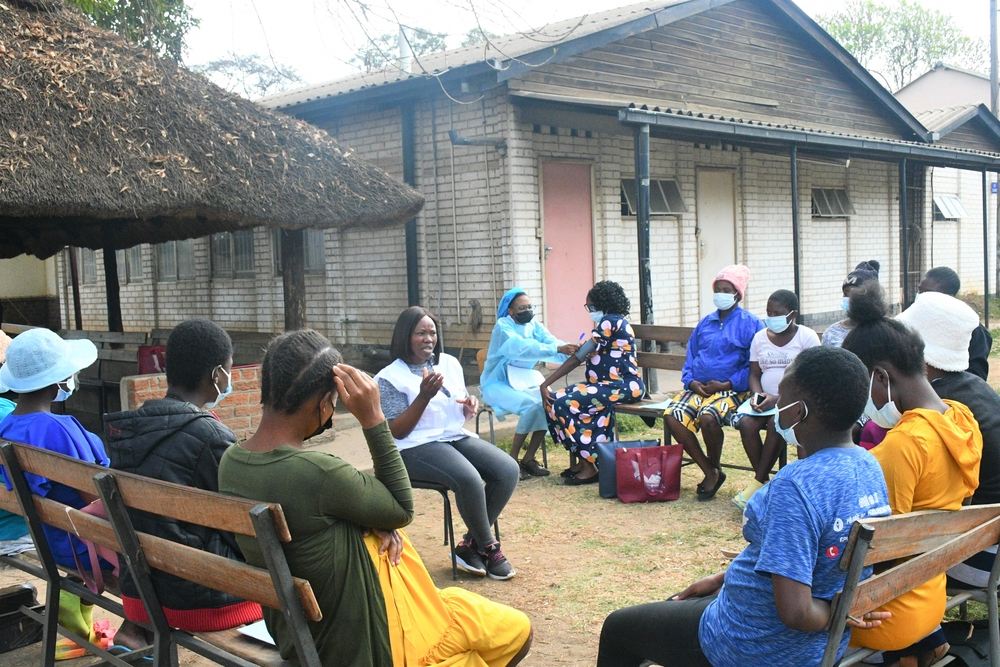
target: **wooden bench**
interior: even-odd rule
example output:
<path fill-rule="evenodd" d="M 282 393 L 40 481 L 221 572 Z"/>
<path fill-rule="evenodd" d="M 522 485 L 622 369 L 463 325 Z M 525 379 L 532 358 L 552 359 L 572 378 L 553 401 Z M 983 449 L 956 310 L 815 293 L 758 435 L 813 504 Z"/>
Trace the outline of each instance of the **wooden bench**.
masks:
<path fill-rule="evenodd" d="M 847 574 L 843 591 L 834 599 L 830 632 L 822 667 L 855 665 L 874 652 L 866 649 L 851 650 L 837 663 L 836 655 L 849 615 L 859 618 L 965 560 L 974 554 L 1000 542 L 1000 505 L 966 506 L 957 511 L 930 510 L 860 521 L 854 524 L 839 565 Z M 976 591 L 963 591 L 948 598 L 949 609 L 973 599 L 985 601 L 989 611 L 991 666 L 1000 667 L 1000 616 L 997 603 L 997 583 L 1000 578 L 1000 557 L 994 560 L 987 588 Z M 868 579 L 859 581 L 864 567 L 881 565 L 889 566 Z"/>
<path fill-rule="evenodd" d="M 96 595 L 59 570 L 73 574 L 55 564 L 40 525 L 46 523 L 118 552 L 128 568 L 151 622 L 148 626 L 155 640 L 143 653 L 151 654 L 157 667 L 177 665 L 177 646 L 181 646 L 221 664 L 239 666 L 284 664 L 275 648 L 241 635 L 237 630 L 191 633 L 170 629 L 160 607 L 150 575 L 150 568 L 281 611 L 293 633 L 299 665 L 321 665 L 307 623 L 321 620 L 321 612 L 308 581 L 291 576 L 281 544 L 292 540 L 280 506 L 241 499 L 107 469 L 24 444 L 6 443 L 0 446 L 0 453 L 14 484 L 14 492 L 0 493 L 0 508 L 26 516 L 42 567 L 32 566 L 23 559 L 3 559 L 7 562 L 45 580 L 48 585 L 45 613 L 23 611 L 44 625 L 44 665 L 52 665 L 56 633 L 82 640 L 58 626 L 58 603 L 59 590 L 69 590 L 119 616 L 124 616 L 120 603 L 106 595 Z M 129 516 L 130 511 L 146 512 L 255 539 L 268 565 L 263 569 L 148 534 L 136 532 Z M 101 519 L 46 498 L 32 496 L 24 476 L 27 472 L 40 475 L 88 494 L 99 496 L 104 502 L 109 519 Z M 114 665 L 127 665 L 137 654 L 119 658 L 96 649 L 92 651 Z"/>

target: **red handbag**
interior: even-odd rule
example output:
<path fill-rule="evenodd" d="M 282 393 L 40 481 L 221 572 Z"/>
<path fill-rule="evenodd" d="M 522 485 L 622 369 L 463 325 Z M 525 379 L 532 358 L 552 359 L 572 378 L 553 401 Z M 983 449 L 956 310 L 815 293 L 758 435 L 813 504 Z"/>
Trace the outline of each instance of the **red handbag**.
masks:
<path fill-rule="evenodd" d="M 680 493 L 680 477 L 683 449 L 681 444 L 642 448 L 621 448 L 616 451 L 617 493 L 620 502 L 627 503 L 678 500 Z"/>

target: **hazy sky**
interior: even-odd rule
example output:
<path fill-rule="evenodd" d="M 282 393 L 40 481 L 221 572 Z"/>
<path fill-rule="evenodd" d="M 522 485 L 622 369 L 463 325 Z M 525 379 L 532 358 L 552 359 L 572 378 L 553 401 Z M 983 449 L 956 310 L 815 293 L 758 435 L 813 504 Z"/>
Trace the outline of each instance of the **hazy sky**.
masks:
<path fill-rule="evenodd" d="M 367 43 L 364 26 L 372 36 L 390 31 L 397 22 L 452 35 L 450 46 L 457 46 L 464 34 L 477 25 L 473 5 L 485 30 L 498 34 L 520 31 L 549 22 L 629 4 L 629 0 L 575 0 L 571 2 L 547 0 L 187 0 L 193 14 L 201 20 L 200 26 L 189 34 L 185 63 L 196 66 L 232 52 L 242 54 L 257 53 L 278 63 L 293 67 L 305 83 L 318 83 L 350 75 L 357 70 L 346 62 Z M 920 0 L 924 6 L 949 14 L 969 36 L 989 40 L 989 0 Z M 844 4 L 844 0 L 797 0 L 800 7 L 813 16 L 834 11 Z M 369 14 L 363 15 L 359 6 L 371 7 Z"/>

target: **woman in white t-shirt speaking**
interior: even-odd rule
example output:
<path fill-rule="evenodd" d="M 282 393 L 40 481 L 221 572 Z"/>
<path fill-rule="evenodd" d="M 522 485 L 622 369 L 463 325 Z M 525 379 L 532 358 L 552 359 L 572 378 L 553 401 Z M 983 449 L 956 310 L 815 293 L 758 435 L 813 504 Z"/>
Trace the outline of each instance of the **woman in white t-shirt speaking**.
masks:
<path fill-rule="evenodd" d="M 742 511 L 753 494 L 768 482 L 770 473 L 782 447 L 787 446 L 774 427 L 774 416 L 778 395 L 778 386 L 786 369 L 803 350 L 820 345 L 820 341 L 814 330 L 796 323 L 799 307 L 798 296 L 793 292 L 781 289 L 771 294 L 766 307 L 765 328 L 757 332 L 751 343 L 749 385 L 751 396 L 738 410 L 732 425 L 740 431 L 743 447 L 755 472 L 755 478 L 732 499 Z M 762 442 L 760 431 L 765 429 L 766 434 Z"/>

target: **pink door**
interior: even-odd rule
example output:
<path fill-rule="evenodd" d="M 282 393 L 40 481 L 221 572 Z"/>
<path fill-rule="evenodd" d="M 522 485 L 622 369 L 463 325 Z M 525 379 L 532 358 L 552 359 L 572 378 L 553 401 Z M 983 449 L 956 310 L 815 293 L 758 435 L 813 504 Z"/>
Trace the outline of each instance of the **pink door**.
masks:
<path fill-rule="evenodd" d="M 559 162 L 543 162 L 541 166 L 542 174 L 542 211 L 545 271 L 545 324 L 553 334 L 564 341 L 577 342 L 581 333 L 592 329 L 592 324 L 584 308 L 587 293 L 594 283 L 594 269 L 592 227 L 591 168 L 589 164 Z"/>

